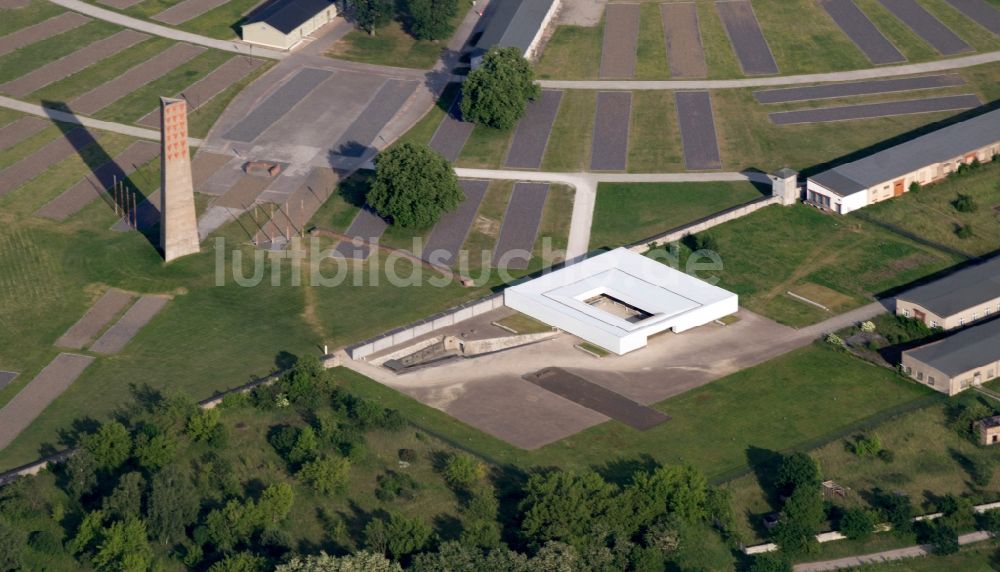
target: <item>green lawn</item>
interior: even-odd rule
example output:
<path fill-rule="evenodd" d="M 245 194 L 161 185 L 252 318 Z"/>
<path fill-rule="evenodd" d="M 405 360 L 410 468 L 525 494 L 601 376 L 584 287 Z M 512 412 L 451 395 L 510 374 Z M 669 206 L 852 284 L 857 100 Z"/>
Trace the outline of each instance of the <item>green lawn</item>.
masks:
<path fill-rule="evenodd" d="M 638 241 L 739 204 L 745 203 L 760 197 L 762 193 L 750 182 L 717 182 L 713 183 L 665 183 L 643 184 L 603 183 L 599 185 L 591 233 L 590 248 L 613 247 Z"/>
<path fill-rule="evenodd" d="M 50 37 L 0 57 L 0 83 L 15 79 L 47 64 L 66 56 L 82 47 L 112 35 L 121 30 L 118 26 L 101 21 L 92 21 L 57 36 Z"/>
<path fill-rule="evenodd" d="M 500 168 L 505 158 L 515 131 L 514 127 L 506 130 L 492 128 L 478 123 L 474 128 L 456 162 L 456 166 L 470 168 Z"/>
<path fill-rule="evenodd" d="M 406 32 L 398 21 L 394 21 L 385 27 L 377 30 L 374 37 L 359 29 L 352 30 L 328 50 L 327 55 L 334 58 L 389 66 L 427 69 L 432 68 L 448 42 L 446 40 L 436 41 L 424 41 L 416 40 Z"/>
<path fill-rule="evenodd" d="M 628 171 L 633 172 L 675 172 L 684 170 L 684 161 L 673 91 L 634 91 L 632 95 L 632 102 L 628 164 Z"/>
<path fill-rule="evenodd" d="M 545 46 L 540 59 L 534 67 L 538 79 L 595 79 L 599 76 L 604 28 L 602 19 L 600 24 L 593 27 L 571 26 L 558 26 Z"/>
<path fill-rule="evenodd" d="M 245 19 L 245 15 L 260 4 L 260 0 L 229 0 L 228 2 L 178 26 L 186 31 L 224 40 L 239 38 L 239 24 Z M 179 3 L 181 0 L 145 0 L 121 11 L 126 14 L 138 18 L 150 20 L 159 24 L 152 17 L 170 7 Z"/>
<path fill-rule="evenodd" d="M 659 3 L 647 3 L 640 6 L 640 26 L 637 45 L 635 79 L 640 80 L 666 79 L 669 75 L 664 34 Z"/>
<path fill-rule="evenodd" d="M 420 428 L 478 454 L 494 463 L 519 467 L 550 466 L 573 469 L 610 467 L 649 456 L 653 461 L 666 464 L 691 463 L 713 478 L 726 477 L 747 467 L 749 448 L 784 451 L 821 440 L 831 433 L 840 432 L 888 408 L 907 405 L 929 395 L 930 390 L 908 382 L 888 370 L 874 366 L 819 345 L 807 347 L 654 405 L 672 417 L 670 421 L 642 433 L 613 420 L 533 451 L 523 451 L 473 429 L 451 417 L 358 374 L 345 375 L 345 386 L 353 393 L 375 399 L 386 406 L 399 409 Z"/>
<path fill-rule="evenodd" d="M 869 219 L 892 225 L 932 242 L 967 253 L 970 257 L 988 254 L 995 251 L 1000 243 L 1000 229 L 996 207 L 1000 207 L 1000 162 L 984 164 L 979 170 L 968 174 L 951 176 L 941 182 L 929 185 L 914 193 L 907 193 L 901 197 L 873 205 L 852 216 Z M 976 212 L 960 213 L 953 205 L 959 194 L 971 196 L 976 204 Z M 974 235 L 970 238 L 958 238 L 956 228 L 971 225 Z"/>
<path fill-rule="evenodd" d="M 938 250 L 917 244 L 910 240 L 851 217 L 838 217 L 822 213 L 804 204 L 790 207 L 770 206 L 750 215 L 705 231 L 716 239 L 724 269 L 708 274 L 719 276 L 721 286 L 739 294 L 741 306 L 796 327 L 818 322 L 831 316 L 822 310 L 789 297 L 786 292 L 807 285 L 821 286 L 848 298 L 842 310 L 872 302 L 873 296 L 956 264 L 959 260 Z"/>
<path fill-rule="evenodd" d="M 797 74 L 869 68 L 871 64 L 821 7 L 813 0 L 754 0 L 754 9 L 771 50 L 782 74 Z"/>
<path fill-rule="evenodd" d="M 1000 497 L 1000 476 L 995 477 L 988 486 L 981 488 L 972 487 L 967 470 L 963 467 L 969 459 L 994 457 L 994 453 L 986 448 L 976 446 L 949 427 L 945 404 L 936 404 L 882 423 L 872 430 L 880 437 L 885 448 L 893 452 L 894 460 L 889 463 L 873 457 L 858 457 L 848 450 L 846 444 L 856 436 L 849 435 L 809 452 L 820 464 L 824 478 L 833 480 L 850 490 L 845 499 L 837 499 L 836 504 L 843 506 L 866 506 L 864 494 L 876 488 L 904 492 L 918 507 L 932 498 L 928 493 L 938 497 L 946 494 L 963 495 L 978 492 L 985 503 Z M 755 475 L 748 475 L 728 483 L 727 487 L 733 494 L 734 514 L 744 516 L 737 521 L 741 534 L 750 544 L 765 540 L 758 520 L 762 515 L 775 510 Z M 918 511 L 928 511 L 933 507 L 924 507 Z"/>
<path fill-rule="evenodd" d="M 15 10 L 6 10 L 0 20 L 0 36 L 4 36 L 13 32 L 40 22 L 66 11 L 59 6 L 51 2 L 44 0 L 29 0 L 26 6 Z"/>
<path fill-rule="evenodd" d="M 938 58 L 937 52 L 906 25 L 899 20 L 876 0 L 856 0 L 856 4 L 872 21 L 876 26 L 899 50 L 910 62 L 924 61 Z"/>
<path fill-rule="evenodd" d="M 587 169 L 590 162 L 590 146 L 593 135 L 594 118 L 596 106 L 596 93 L 588 91 L 566 91 L 563 96 L 544 156 L 541 167 L 542 171 L 581 171 Z"/>

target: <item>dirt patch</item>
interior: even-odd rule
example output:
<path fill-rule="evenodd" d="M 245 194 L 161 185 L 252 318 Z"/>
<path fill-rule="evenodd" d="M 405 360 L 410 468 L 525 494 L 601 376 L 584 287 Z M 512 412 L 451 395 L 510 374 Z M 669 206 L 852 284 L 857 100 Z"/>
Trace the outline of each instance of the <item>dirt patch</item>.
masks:
<path fill-rule="evenodd" d="M 480 215 L 479 214 L 474 222 L 474 229 L 478 232 L 488 236 L 495 237 L 498 235 L 500 227 L 500 222 Z"/>
<path fill-rule="evenodd" d="M 603 15 L 607 0 L 564 0 L 558 14 L 557 19 L 558 24 L 591 27 L 595 26 L 599 24 Z"/>
<path fill-rule="evenodd" d="M 832 311 L 836 311 L 840 308 L 849 306 L 853 301 L 851 297 L 824 286 L 810 282 L 794 286 L 790 291 L 794 293 L 826 307 Z"/>

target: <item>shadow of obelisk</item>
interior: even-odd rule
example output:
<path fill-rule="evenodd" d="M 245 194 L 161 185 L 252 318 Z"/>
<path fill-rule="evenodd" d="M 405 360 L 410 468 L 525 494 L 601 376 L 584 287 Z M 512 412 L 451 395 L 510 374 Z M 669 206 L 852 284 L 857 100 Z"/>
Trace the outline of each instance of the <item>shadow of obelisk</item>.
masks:
<path fill-rule="evenodd" d="M 184 99 L 161 98 L 161 180 L 160 203 L 161 207 L 160 246 L 166 263 L 189 254 L 198 253 L 200 248 L 193 188 L 193 179 L 188 144 L 187 104 Z"/>

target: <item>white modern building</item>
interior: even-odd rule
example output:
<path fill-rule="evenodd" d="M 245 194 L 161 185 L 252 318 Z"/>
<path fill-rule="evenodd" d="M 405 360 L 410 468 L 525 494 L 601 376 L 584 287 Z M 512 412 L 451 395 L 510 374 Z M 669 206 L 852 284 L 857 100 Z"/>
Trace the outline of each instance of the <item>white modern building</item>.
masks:
<path fill-rule="evenodd" d="M 542 322 L 558 328 L 614 353 L 621 355 L 646 346 L 649 337 L 668 330 L 679 333 L 738 312 L 738 296 L 625 248 L 618 249 L 605 253 L 506 289 L 504 295 L 505 305 Z"/>
<path fill-rule="evenodd" d="M 990 161 L 1000 154 L 1000 110 L 995 110 L 929 133 L 855 161 L 841 165 L 810 177 L 807 181 L 806 202 L 837 213 L 845 214 L 878 202 L 900 196 L 909 190 L 913 183 L 924 185 L 944 178 L 964 164 Z"/>

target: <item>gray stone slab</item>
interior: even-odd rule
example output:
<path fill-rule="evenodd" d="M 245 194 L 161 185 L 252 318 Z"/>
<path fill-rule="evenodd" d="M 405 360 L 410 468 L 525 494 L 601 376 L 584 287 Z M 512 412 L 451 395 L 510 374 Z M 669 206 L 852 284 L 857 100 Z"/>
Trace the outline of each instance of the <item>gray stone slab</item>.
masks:
<path fill-rule="evenodd" d="M 0 90 L 16 97 L 24 97 L 52 83 L 63 79 L 81 71 L 103 60 L 139 43 L 150 36 L 135 31 L 127 29 L 105 38 L 94 42 L 64 57 L 45 65 L 0 86 Z"/>
<path fill-rule="evenodd" d="M 563 91 L 555 91 L 545 90 L 537 100 L 529 103 L 526 114 L 518 124 L 509 150 L 504 165 L 509 168 L 537 169 L 540 167 L 559 108 L 563 95 Z"/>
<path fill-rule="evenodd" d="M 192 171 L 193 187 L 196 192 L 202 192 L 202 185 L 211 177 L 229 162 L 233 160 L 232 156 L 203 151 L 199 151 L 192 162 Z"/>
<path fill-rule="evenodd" d="M 6 371 L 0 371 L 0 390 L 6 387 L 19 375 L 18 372 Z"/>
<path fill-rule="evenodd" d="M 297 103 L 303 99 L 314 89 L 333 75 L 332 71 L 310 68 L 304 68 L 298 72 L 254 109 L 249 115 L 224 135 L 226 139 L 250 143 L 291 110 Z"/>
<path fill-rule="evenodd" d="M 95 359 L 89 356 L 61 353 L 51 362 L 9 402 L 0 411 L 0 450 L 5 448 L 44 411 L 46 407 L 66 390 Z"/>
<path fill-rule="evenodd" d="M 969 94 L 922 99 L 823 108 L 770 113 L 772 123 L 782 125 L 841 121 L 924 113 L 970 109 L 981 105 L 980 97 Z"/>
<path fill-rule="evenodd" d="M 593 135 L 590 166 L 591 170 L 607 171 L 626 170 L 627 160 L 631 112 L 631 92 L 599 92 L 597 96 L 596 113 Z"/>
<path fill-rule="evenodd" d="M 331 151 L 333 155 L 355 158 L 363 156 L 368 150 L 381 130 L 396 114 L 417 88 L 417 83 L 413 81 L 389 79 L 383 85 L 361 115 L 357 118 L 340 138 Z"/>
<path fill-rule="evenodd" d="M 482 180 L 461 180 L 460 184 L 465 194 L 465 199 L 456 210 L 444 215 L 434 227 L 430 233 L 422 253 L 423 258 L 433 263 L 449 266 L 455 264 L 458 260 L 459 253 L 474 221 L 480 205 L 488 189 L 489 182 Z"/>
<path fill-rule="evenodd" d="M 699 22 L 696 4 L 692 2 L 661 4 L 661 11 L 670 75 L 674 78 L 698 78 L 707 77 L 707 66 L 699 28 Z"/>
<path fill-rule="evenodd" d="M 13 10 L 16 9 L 21 9 L 26 7 L 30 4 L 30 0 L 0 0 L 0 8 Z"/>
<path fill-rule="evenodd" d="M 35 212 L 36 216 L 62 221 L 72 216 L 94 201 L 103 198 L 114 200 L 109 191 L 116 180 L 123 180 L 159 155 L 160 149 L 159 144 L 148 141 L 136 141 L 112 160 L 98 167 L 73 186 Z"/>
<path fill-rule="evenodd" d="M 561 368 L 547 368 L 537 372 L 525 375 L 525 380 L 580 405 L 623 423 L 637 430 L 647 430 L 669 420 L 669 416 L 632 400 L 620 394 L 605 388 L 578 375 Z"/>
<path fill-rule="evenodd" d="M 626 79 L 634 77 L 639 28 L 640 4 L 610 4 L 606 6 L 604 34 L 600 75 L 600 79 Z"/>
<path fill-rule="evenodd" d="M 879 0 L 882 5 L 923 39 L 942 55 L 951 55 L 969 51 L 973 48 L 914 0 Z"/>
<path fill-rule="evenodd" d="M 219 94 L 257 69 L 264 62 L 255 59 L 249 60 L 243 57 L 238 56 L 230 59 L 191 85 L 175 96 L 187 100 L 189 113 L 198 109 Z M 153 110 L 136 123 L 151 128 L 159 128 L 160 118 L 158 108 Z"/>
<path fill-rule="evenodd" d="M 17 144 L 40 132 L 48 126 L 53 124 L 49 121 L 38 117 L 28 116 L 16 120 L 0 128 L 0 151 L 4 150 Z"/>
<path fill-rule="evenodd" d="M 234 209 L 245 209 L 251 206 L 255 202 L 257 198 L 273 181 L 273 179 L 248 175 L 242 175 L 227 192 L 213 203 L 213 206 L 219 206 Z"/>
<path fill-rule="evenodd" d="M 778 74 L 779 70 L 769 47 L 764 37 L 750 2 L 746 0 L 725 0 L 714 3 L 727 32 L 734 51 L 740 62 L 744 75 L 761 75 Z"/>
<path fill-rule="evenodd" d="M 91 346 L 90 350 L 95 353 L 106 354 L 115 354 L 120 352 L 136 334 L 158 314 L 169 301 L 167 297 L 147 295 L 141 298 L 110 328 Z"/>
<path fill-rule="evenodd" d="M 721 168 L 721 160 L 719 151 L 710 95 L 708 91 L 696 91 L 692 92 L 675 92 L 675 100 L 685 160 L 685 166 L 687 170 L 712 170 Z"/>
<path fill-rule="evenodd" d="M 54 140 L 34 153 L 0 171 L 0 197 L 17 188 L 73 154 L 95 143 L 93 136 L 84 128 L 75 128 L 60 135 Z"/>
<path fill-rule="evenodd" d="M 98 0 L 100 3 L 113 8 L 121 9 L 125 9 L 140 3 L 145 0 Z"/>
<path fill-rule="evenodd" d="M 171 25 L 178 25 L 195 18 L 229 2 L 231 0 L 185 0 L 153 16 L 152 19 Z"/>
<path fill-rule="evenodd" d="M 56 36 L 78 27 L 90 21 L 87 17 L 75 12 L 64 12 L 41 22 L 18 30 L 4 36 L 0 37 L 0 56 L 35 43 L 41 40 Z"/>
<path fill-rule="evenodd" d="M 447 159 L 452 162 L 456 161 L 475 127 L 474 123 L 462 121 L 460 107 L 460 97 L 456 99 L 435 132 L 429 144 L 431 148 L 439 152 Z"/>
<path fill-rule="evenodd" d="M 970 19 L 976 22 L 991 32 L 996 35 L 1000 35 L 1000 10 L 990 4 L 985 0 L 947 0 L 952 6 L 963 13 Z"/>
<path fill-rule="evenodd" d="M 517 182 L 514 186 L 512 194 L 506 210 L 498 239 L 493 252 L 492 265 L 498 268 L 502 266 L 509 269 L 526 269 L 531 259 L 534 245 L 542 218 L 550 184 L 541 183 Z"/>
<path fill-rule="evenodd" d="M 176 68 L 205 52 L 205 48 L 182 43 L 178 43 L 171 46 L 150 59 L 135 66 L 111 80 L 74 99 L 69 103 L 69 107 L 73 112 L 91 115 L 111 105 L 134 91 L 167 74 Z"/>
<path fill-rule="evenodd" d="M 766 104 L 782 103 L 865 95 L 899 92 L 957 86 L 966 84 L 964 78 L 956 74 L 939 75 L 899 78 L 819 85 L 815 86 L 773 89 L 754 92 L 755 97 L 759 103 Z"/>
<path fill-rule="evenodd" d="M 819 0 L 820 4 L 848 37 L 865 55 L 873 64 L 878 65 L 903 62 L 907 59 L 900 52 L 882 33 L 868 17 L 865 13 L 860 10 L 853 0 Z"/>
<path fill-rule="evenodd" d="M 132 294 L 112 287 L 86 312 L 86 314 L 78 321 L 61 337 L 54 343 L 58 347 L 68 348 L 78 350 L 82 349 L 96 338 L 112 320 L 129 306 L 134 298 Z"/>
<path fill-rule="evenodd" d="M 345 232 L 348 236 L 360 238 L 367 241 L 373 241 L 381 238 L 388 226 L 387 222 L 366 206 L 356 216 L 349 227 Z M 366 245 L 357 245 L 352 242 L 341 241 L 335 249 L 336 253 L 345 258 L 365 260 L 371 255 L 371 249 Z"/>

